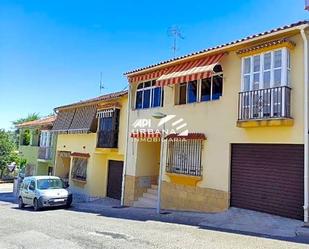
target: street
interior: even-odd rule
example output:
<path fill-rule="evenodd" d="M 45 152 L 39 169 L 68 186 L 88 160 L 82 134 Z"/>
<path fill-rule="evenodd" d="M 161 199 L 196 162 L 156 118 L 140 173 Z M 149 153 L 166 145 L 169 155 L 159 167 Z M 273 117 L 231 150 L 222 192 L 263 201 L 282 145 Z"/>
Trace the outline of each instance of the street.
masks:
<path fill-rule="evenodd" d="M 208 248 L 309 248 L 307 244 L 269 238 L 266 238 L 206 229 L 192 224 L 196 222 L 194 219 L 184 223 L 188 224 L 176 224 L 180 222 L 173 218 L 162 218 L 162 221 L 154 214 L 148 217 L 142 217 L 139 213 L 139 209 L 123 208 L 107 208 L 100 212 L 90 212 L 74 207 L 68 210 L 62 209 L 54 209 L 35 212 L 30 207 L 20 210 L 13 201 L 10 185 L 1 185 L 0 190 L 0 248 L 7 249 L 23 248 L 24 249 L 47 249 L 68 248 L 72 249 L 87 248 L 87 249 L 98 248 Z"/>

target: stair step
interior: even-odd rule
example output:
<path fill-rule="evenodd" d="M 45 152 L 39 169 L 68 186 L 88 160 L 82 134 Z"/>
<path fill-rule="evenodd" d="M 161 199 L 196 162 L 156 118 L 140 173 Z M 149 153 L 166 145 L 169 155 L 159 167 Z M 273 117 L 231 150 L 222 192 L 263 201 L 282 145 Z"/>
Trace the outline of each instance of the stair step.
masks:
<path fill-rule="evenodd" d="M 157 189 L 156 190 L 158 189 L 158 185 L 151 185 L 152 190 L 153 189 Z"/>
<path fill-rule="evenodd" d="M 152 189 L 147 189 L 147 193 L 155 195 L 158 195 L 158 190 Z"/>
<path fill-rule="evenodd" d="M 158 198 L 158 195 L 156 194 L 146 192 L 146 193 L 143 194 L 143 197 L 155 200 L 156 202 Z"/>
<path fill-rule="evenodd" d="M 156 203 L 158 203 L 154 200 L 146 197 L 142 197 L 137 200 L 139 201 L 135 201 L 133 205 L 135 207 L 153 208 L 157 207 L 156 206 Z"/>

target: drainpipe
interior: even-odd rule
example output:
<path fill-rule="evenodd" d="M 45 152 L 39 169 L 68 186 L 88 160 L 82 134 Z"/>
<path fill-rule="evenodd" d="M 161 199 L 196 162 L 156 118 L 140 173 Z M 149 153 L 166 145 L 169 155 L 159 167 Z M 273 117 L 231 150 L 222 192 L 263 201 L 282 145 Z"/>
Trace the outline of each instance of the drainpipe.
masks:
<path fill-rule="evenodd" d="M 131 85 L 129 82 L 128 92 L 128 96 L 127 113 L 127 117 L 126 134 L 126 143 L 125 147 L 124 164 L 122 180 L 121 201 L 121 206 L 124 206 L 125 185 L 125 181 L 126 171 L 128 159 L 128 152 L 129 134 L 130 117 L 131 101 Z"/>
<path fill-rule="evenodd" d="M 309 95 L 309 91 L 308 82 L 309 84 L 308 76 L 309 78 L 308 71 L 308 65 L 309 67 L 308 58 L 308 39 L 306 35 L 305 30 L 308 26 L 309 25 L 305 26 L 300 29 L 301 34 L 304 44 L 304 208 L 304 222 L 308 222 L 309 217 L 308 216 L 309 212 L 308 207 L 309 209 L 309 200 L 308 196 L 309 192 L 308 186 L 309 188 L 309 172 L 308 155 L 309 137 L 308 133 L 309 131 L 308 126 L 309 122 L 308 103 Z"/>

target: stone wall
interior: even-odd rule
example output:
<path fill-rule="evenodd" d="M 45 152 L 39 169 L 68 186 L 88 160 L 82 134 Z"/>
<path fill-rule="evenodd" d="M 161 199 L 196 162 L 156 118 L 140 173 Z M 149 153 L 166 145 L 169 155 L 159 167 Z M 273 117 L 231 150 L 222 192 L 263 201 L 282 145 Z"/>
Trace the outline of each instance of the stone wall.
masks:
<path fill-rule="evenodd" d="M 172 183 L 164 181 L 162 183 L 161 204 L 163 209 L 177 210 L 190 211 L 213 212 L 218 212 L 223 211 L 229 208 L 229 193 L 227 192 L 217 190 L 208 188 L 195 187 L 177 184 Z"/>

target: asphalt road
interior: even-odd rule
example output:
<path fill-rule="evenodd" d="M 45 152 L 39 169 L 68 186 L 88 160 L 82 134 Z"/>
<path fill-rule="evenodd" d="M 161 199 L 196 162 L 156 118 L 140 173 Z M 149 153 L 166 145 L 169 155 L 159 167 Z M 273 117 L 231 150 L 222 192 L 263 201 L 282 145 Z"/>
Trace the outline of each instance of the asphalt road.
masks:
<path fill-rule="evenodd" d="M 259 237 L 205 229 L 192 225 L 183 225 L 171 222 L 161 221 L 153 219 L 139 219 L 137 215 L 121 215 L 121 209 L 115 213 L 106 211 L 102 213 L 90 213 L 75 209 L 66 210 L 62 209 L 47 210 L 39 212 L 34 212 L 31 207 L 23 210 L 18 209 L 16 204 L 12 203 L 12 198 L 10 194 L 4 192 L 9 192 L 9 188 L 2 187 L 2 194 L 0 186 L 0 249 L 13 249 L 17 248 L 28 249 L 56 249 L 61 248 L 65 249 L 120 248 L 141 248 L 145 249 L 150 248 L 232 248 L 238 249 L 251 248 L 277 248 L 309 248 L 308 244 L 298 243 L 275 239 Z M 138 212 L 137 208 L 134 212 Z"/>

